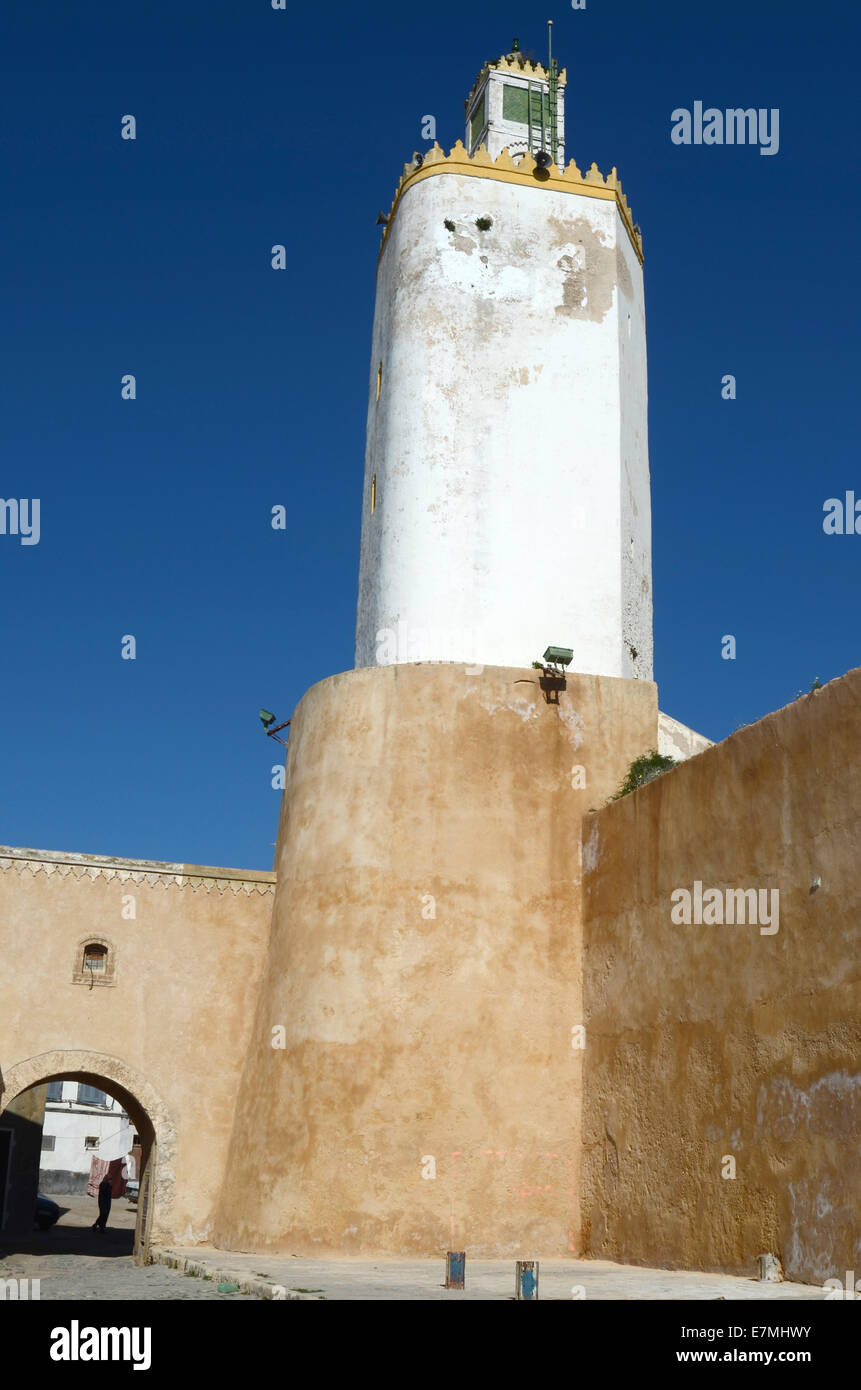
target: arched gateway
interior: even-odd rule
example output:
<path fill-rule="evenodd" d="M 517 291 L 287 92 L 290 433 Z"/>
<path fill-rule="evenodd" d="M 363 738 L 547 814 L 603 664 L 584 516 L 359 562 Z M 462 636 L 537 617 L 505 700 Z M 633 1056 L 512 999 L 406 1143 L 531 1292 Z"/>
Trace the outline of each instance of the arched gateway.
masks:
<path fill-rule="evenodd" d="M 137 1224 L 135 1235 L 135 1259 L 142 1264 L 146 1262 L 149 1244 L 154 1231 L 170 1229 L 173 1212 L 175 1174 L 176 1128 L 167 1107 L 149 1083 L 121 1059 L 96 1052 L 70 1049 L 50 1051 L 21 1061 L 7 1068 L 0 1078 L 0 1125 L 3 1112 L 18 1096 L 36 1086 L 63 1079 L 74 1080 L 108 1091 L 123 1105 L 140 1136 L 142 1152 Z"/>

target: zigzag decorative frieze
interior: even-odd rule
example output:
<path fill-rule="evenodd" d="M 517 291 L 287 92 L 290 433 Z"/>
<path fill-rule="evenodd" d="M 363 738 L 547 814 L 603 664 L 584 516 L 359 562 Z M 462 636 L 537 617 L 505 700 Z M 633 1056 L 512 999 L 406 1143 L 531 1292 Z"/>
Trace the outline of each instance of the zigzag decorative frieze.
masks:
<path fill-rule="evenodd" d="M 636 225 L 615 166 L 604 177 L 594 162 L 584 175 L 572 158 L 562 170 L 552 163 L 543 178 L 535 179 L 536 161 L 528 152 L 514 160 L 506 148 L 494 160 L 484 145 L 479 146 L 473 156 L 469 155 L 462 141 L 458 140 L 447 156 L 439 143 L 434 143 L 419 165 L 414 161 L 406 164 L 395 193 L 383 233 L 380 251 L 382 255 L 398 204 L 405 191 L 411 184 L 436 173 L 453 172 L 485 177 L 499 176 L 509 181 L 615 200 L 635 251 L 642 264 L 643 258 L 643 243 L 640 229 Z"/>
<path fill-rule="evenodd" d="M 166 866 L 162 869 L 124 867 L 12 856 L 0 854 L 0 873 L 13 869 L 20 873 L 57 875 L 61 880 L 71 876 L 75 880 L 89 879 L 92 883 L 101 878 L 110 881 L 116 878 L 121 883 L 132 882 L 137 885 L 145 884 L 166 889 L 172 885 L 195 892 L 202 887 L 205 893 L 216 891 L 223 895 L 228 890 L 234 895 L 273 894 L 275 890 L 274 874 L 270 881 L 238 877 L 222 877 L 216 874 L 176 873 Z"/>

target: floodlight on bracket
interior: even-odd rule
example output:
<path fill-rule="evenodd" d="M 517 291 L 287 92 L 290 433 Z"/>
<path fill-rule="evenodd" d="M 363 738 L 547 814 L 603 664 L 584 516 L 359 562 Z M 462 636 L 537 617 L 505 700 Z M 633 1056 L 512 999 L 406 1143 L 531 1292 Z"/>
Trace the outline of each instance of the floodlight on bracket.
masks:
<path fill-rule="evenodd" d="M 268 710 L 262 709 L 259 712 L 259 716 L 268 737 L 273 737 L 286 748 L 288 746 L 287 741 L 279 737 L 281 731 L 289 727 L 292 721 L 289 720 L 279 725 L 272 727 L 275 723 L 276 716 Z"/>
<path fill-rule="evenodd" d="M 548 646 L 541 662 L 533 662 L 533 668 L 543 670 L 545 674 L 557 676 L 563 675 L 565 670 L 572 662 L 574 653 L 572 649 L 553 646 Z"/>

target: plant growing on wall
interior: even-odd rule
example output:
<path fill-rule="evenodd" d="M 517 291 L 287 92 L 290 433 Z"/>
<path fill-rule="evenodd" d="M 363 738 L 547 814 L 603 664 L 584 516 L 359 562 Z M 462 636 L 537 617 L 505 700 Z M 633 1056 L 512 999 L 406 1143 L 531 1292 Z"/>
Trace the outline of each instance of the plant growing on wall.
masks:
<path fill-rule="evenodd" d="M 656 778 L 677 765 L 677 761 L 671 757 L 661 754 L 656 750 L 652 750 L 632 762 L 625 780 L 616 793 L 611 796 L 610 801 L 617 800 Z"/>
<path fill-rule="evenodd" d="M 818 677 L 816 677 L 810 687 L 809 692 L 799 691 L 795 700 L 803 698 L 807 694 L 811 694 L 816 691 L 824 688 Z"/>

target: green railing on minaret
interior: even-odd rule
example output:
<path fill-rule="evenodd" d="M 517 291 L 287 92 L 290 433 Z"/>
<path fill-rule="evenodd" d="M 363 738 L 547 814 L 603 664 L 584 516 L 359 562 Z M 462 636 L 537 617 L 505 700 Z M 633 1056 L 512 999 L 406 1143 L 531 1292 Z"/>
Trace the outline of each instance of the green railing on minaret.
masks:
<path fill-rule="evenodd" d="M 549 81 L 550 152 L 554 163 L 558 164 L 558 65 L 552 54 L 552 30 L 553 20 L 548 22 L 549 59 L 548 63 Z"/>

